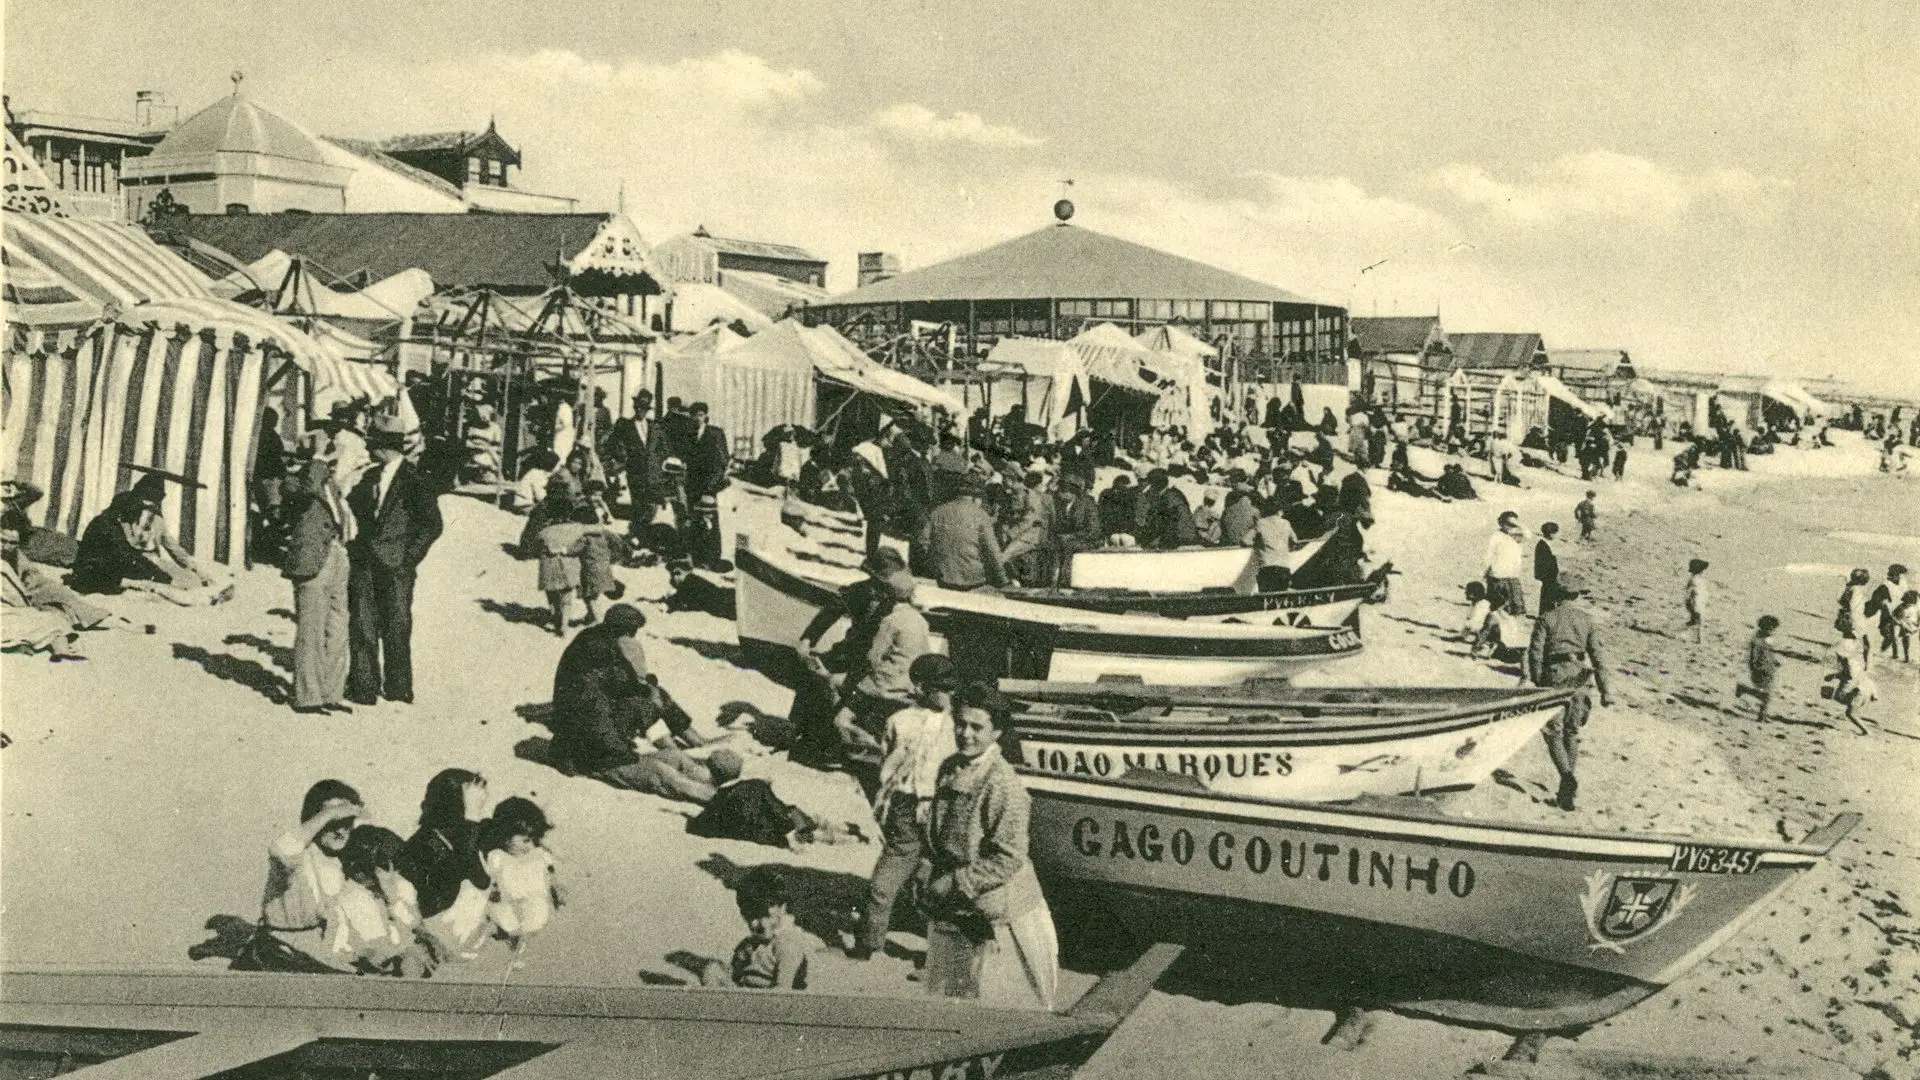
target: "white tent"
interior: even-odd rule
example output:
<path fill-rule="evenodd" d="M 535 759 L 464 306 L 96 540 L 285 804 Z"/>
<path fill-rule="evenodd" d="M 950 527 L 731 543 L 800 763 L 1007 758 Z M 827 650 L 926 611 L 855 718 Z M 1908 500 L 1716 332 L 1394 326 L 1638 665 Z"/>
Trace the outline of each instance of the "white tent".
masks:
<path fill-rule="evenodd" d="M 1152 417 L 1154 424 L 1184 427 L 1192 439 L 1203 439 L 1213 428 L 1204 356 L 1192 349 L 1192 345 L 1211 348 L 1174 328 L 1162 328 L 1168 341 L 1177 351 L 1160 351 L 1131 336 L 1114 324 L 1101 322 L 1068 342 L 1079 353 L 1093 376 L 1128 388 L 1145 389 L 1161 397 Z"/>
<path fill-rule="evenodd" d="M 813 366 L 804 349 L 793 347 L 791 341 L 771 330 L 744 340 L 722 325 L 715 329 L 675 343 L 654 345 L 652 354 L 657 367 L 658 393 L 663 399 L 677 397 L 688 403 L 699 401 L 709 404 L 711 421 L 732 436 L 734 454 L 750 454 L 762 433 L 782 424 L 811 425 L 814 419 L 816 404 Z"/>
<path fill-rule="evenodd" d="M 1787 405 L 1803 415 L 1822 416 L 1830 415 L 1833 411 L 1829 405 L 1809 393 L 1799 383 L 1785 380 L 1771 380 L 1762 387 L 1761 394 Z"/>
<path fill-rule="evenodd" d="M 796 320 L 782 320 L 769 333 L 791 326 L 808 348 L 815 368 L 821 375 L 860 391 L 923 408 L 941 407 L 954 416 L 964 415 L 965 405 L 957 395 L 924 382 L 906 373 L 882 365 L 870 358 L 836 329 L 829 326 L 802 328 Z"/>
<path fill-rule="evenodd" d="M 1080 353 L 1064 342 L 1018 337 L 1001 339 L 979 365 L 979 370 L 996 377 L 993 386 L 995 397 L 1023 403 L 1027 421 L 1045 427 L 1052 439 L 1065 440 L 1078 432 L 1084 416 L 1084 406 L 1092 400 L 1088 369 Z"/>
<path fill-rule="evenodd" d="M 1172 325 L 1161 325 L 1141 332 L 1133 337 L 1137 342 L 1154 351 L 1210 358 L 1218 355 L 1218 349 L 1183 329 Z"/>
<path fill-rule="evenodd" d="M 289 295 L 277 296 L 277 312 L 388 322 L 410 318 L 422 302 L 435 293 L 435 283 L 426 271 L 411 267 L 358 290 L 340 290 L 315 280 L 310 268 L 302 268 Z M 280 293 L 295 260 L 277 247 L 247 266 L 212 283 L 214 294 L 229 299 L 256 290 L 273 297 Z"/>
<path fill-rule="evenodd" d="M 771 327 L 775 321 L 761 311 L 718 285 L 694 282 L 675 284 L 671 305 L 671 325 L 677 331 L 697 331 L 716 323 L 728 326 L 737 321 L 756 333 Z"/>

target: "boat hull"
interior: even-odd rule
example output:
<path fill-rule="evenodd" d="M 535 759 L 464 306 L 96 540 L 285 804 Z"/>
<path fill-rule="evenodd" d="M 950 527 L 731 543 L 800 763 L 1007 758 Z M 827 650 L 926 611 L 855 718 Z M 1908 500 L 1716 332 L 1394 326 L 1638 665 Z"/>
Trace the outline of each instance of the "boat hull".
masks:
<path fill-rule="evenodd" d="M 1483 782 L 1565 708 L 1565 695 L 1529 695 L 1506 707 L 1348 717 L 1337 721 L 1182 724 L 1088 720 L 1022 713 L 1012 725 L 1020 763 L 1038 773 L 1092 779 L 1119 777 L 1131 767 L 1180 774 L 1197 779 L 1208 791 L 1251 797 L 1315 802 L 1473 786 Z"/>
<path fill-rule="evenodd" d="M 1027 772 L 1024 776 L 1033 798 L 1031 856 L 1050 894 L 1074 903 L 1096 898 L 1148 933 L 1231 951 L 1280 948 L 1297 920 L 1353 920 L 1429 949 L 1475 956 L 1475 970 L 1528 972 L 1545 986 L 1528 1001 L 1433 980 L 1414 980 L 1381 1002 L 1469 1022 L 1527 1030 L 1594 1022 L 1671 982 L 1720 945 L 1822 856 L 1857 819 L 1845 817 L 1804 845 L 1696 843 L 1678 838 L 1591 835 L 1445 819 L 1431 814 L 1259 801 L 1064 779 Z"/>
<path fill-rule="evenodd" d="M 1378 580 L 1324 588 L 1245 593 L 1222 589 L 1187 593 L 1157 591 L 1145 592 L 1131 589 L 1093 590 L 1073 588 L 1008 590 L 1007 596 L 1046 605 L 1117 614 L 1151 614 L 1174 618 L 1258 617 L 1261 613 L 1274 612 L 1275 618 L 1293 625 L 1334 626 L 1352 622 L 1360 606 L 1381 593 L 1382 585 Z"/>
<path fill-rule="evenodd" d="M 1361 647 L 1358 631 L 1347 627 L 1326 628 L 1193 622 L 1155 617 L 1088 613 L 1021 602 L 986 593 L 959 593 L 924 585 L 916 602 L 926 609 L 935 647 L 975 671 L 1003 676 L 1089 682 L 1105 677 L 1136 677 L 1158 682 L 1218 685 L 1289 674 L 1310 666 L 1357 653 Z M 736 626 L 744 648 L 778 663 L 778 654 L 796 650 L 806 626 L 842 585 L 858 579 L 857 573 L 825 565 L 803 574 L 742 542 L 736 553 Z"/>

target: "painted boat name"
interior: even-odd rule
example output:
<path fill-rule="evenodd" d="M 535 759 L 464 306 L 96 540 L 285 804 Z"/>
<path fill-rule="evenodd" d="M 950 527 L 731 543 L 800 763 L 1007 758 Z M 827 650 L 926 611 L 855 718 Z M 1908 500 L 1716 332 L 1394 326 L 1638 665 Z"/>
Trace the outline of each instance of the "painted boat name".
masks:
<path fill-rule="evenodd" d="M 1108 826 L 1089 816 L 1075 821 L 1071 838 L 1075 851 L 1087 858 L 1123 858 L 1149 862 L 1171 861 L 1184 867 L 1200 857 L 1218 871 L 1263 875 L 1274 869 L 1289 878 L 1307 877 L 1322 882 L 1342 881 L 1349 885 L 1392 890 L 1398 881 L 1410 893 L 1419 882 L 1429 895 L 1438 895 L 1442 889 L 1455 898 L 1467 898 L 1475 888 L 1476 874 L 1471 864 L 1461 859 L 1444 870 L 1441 858 L 1429 856 L 1423 861 L 1413 856 L 1321 841 L 1282 839 L 1274 841 L 1258 834 L 1244 837 L 1224 830 L 1215 831 L 1204 841 L 1189 829 L 1177 828 L 1163 835 L 1159 826 L 1150 822 L 1136 825 L 1116 818 Z"/>
<path fill-rule="evenodd" d="M 1022 742 L 1023 760 L 1030 767 L 1054 774 L 1106 777 L 1132 769 L 1151 770 L 1188 775 L 1213 781 L 1223 774 L 1235 778 L 1292 775 L 1293 757 L 1289 752 L 1176 752 L 1154 751 L 1109 753 L 1105 751 L 1068 751 L 1043 747 L 1035 749 Z"/>

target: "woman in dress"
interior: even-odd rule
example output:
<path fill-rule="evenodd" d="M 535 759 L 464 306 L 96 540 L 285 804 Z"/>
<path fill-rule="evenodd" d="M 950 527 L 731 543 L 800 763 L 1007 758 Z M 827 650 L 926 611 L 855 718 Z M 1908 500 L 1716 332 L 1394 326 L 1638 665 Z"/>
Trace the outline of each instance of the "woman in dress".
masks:
<path fill-rule="evenodd" d="M 1012 704 L 991 686 L 971 683 L 955 694 L 952 711 L 957 752 L 941 768 L 928 824 L 928 958 L 925 976 L 928 992 L 936 996 L 977 998 L 992 1004 L 1050 1009 L 1058 984 L 1058 942 L 1051 916 L 1028 856 L 1030 798 L 997 744 L 1012 715 Z"/>
<path fill-rule="evenodd" d="M 279 836 L 269 847 L 268 873 L 257 932 L 231 963 L 236 970 L 332 973 L 349 970 L 339 965 L 333 952 L 331 930 L 337 921 L 336 903 L 345 881 L 340 859 L 358 818 L 365 815 L 358 792 L 340 780 L 326 779 L 313 785 L 303 799 L 300 824 Z"/>
<path fill-rule="evenodd" d="M 479 822 L 485 817 L 488 784 L 478 773 L 451 767 L 431 778 L 422 802 L 418 829 L 407 842 L 401 870 L 416 892 L 422 923 L 422 937 L 432 952 L 435 965 L 451 957 L 473 959 L 485 928 L 487 898 L 491 883 L 480 854 Z"/>

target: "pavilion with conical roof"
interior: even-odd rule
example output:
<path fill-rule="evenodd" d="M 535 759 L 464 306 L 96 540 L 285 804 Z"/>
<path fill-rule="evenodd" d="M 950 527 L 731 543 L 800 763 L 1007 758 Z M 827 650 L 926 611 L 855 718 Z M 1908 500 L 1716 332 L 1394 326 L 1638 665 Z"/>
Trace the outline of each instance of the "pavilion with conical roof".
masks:
<path fill-rule="evenodd" d="M 808 308 L 808 321 L 831 324 L 868 345 L 908 332 L 913 322 L 948 324 L 955 329 L 956 351 L 979 357 L 999 339 L 1011 336 L 1066 339 L 1095 324 L 1109 321 L 1136 333 L 1159 325 L 1174 325 L 1218 347 L 1226 357 L 1332 361 L 1344 357 L 1347 311 L 1203 263 L 1070 224 L 1063 221 L 979 251 L 878 281 Z"/>

